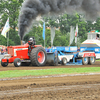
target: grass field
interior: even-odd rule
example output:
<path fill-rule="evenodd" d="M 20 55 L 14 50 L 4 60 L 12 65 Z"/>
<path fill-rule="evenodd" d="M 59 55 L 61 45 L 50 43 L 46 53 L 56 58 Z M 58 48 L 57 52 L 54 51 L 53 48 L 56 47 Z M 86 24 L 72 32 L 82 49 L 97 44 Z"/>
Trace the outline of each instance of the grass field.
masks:
<path fill-rule="evenodd" d="M 60 68 L 48 69 L 34 70 L 14 70 L 4 71 L 0 71 L 0 78 L 9 78 L 14 77 L 29 76 L 38 76 L 47 75 L 51 75 L 66 74 L 70 74 L 74 73 L 72 74 L 81 73 L 93 73 L 100 72 L 100 68 L 98 67 L 91 67 L 87 68 L 89 67 L 86 67 L 82 68 Z"/>

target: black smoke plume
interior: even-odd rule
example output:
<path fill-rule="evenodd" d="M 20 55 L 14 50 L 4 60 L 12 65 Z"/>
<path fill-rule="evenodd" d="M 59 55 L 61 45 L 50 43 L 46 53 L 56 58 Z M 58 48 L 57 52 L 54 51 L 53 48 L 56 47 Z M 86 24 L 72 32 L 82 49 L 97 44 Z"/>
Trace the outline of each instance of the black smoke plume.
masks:
<path fill-rule="evenodd" d="M 20 13 L 19 18 L 19 34 L 22 41 L 24 35 L 27 31 L 29 27 L 31 27 L 33 20 L 35 20 L 37 16 L 42 15 L 40 16 L 48 14 L 49 13 L 50 15 L 54 13 L 54 14 L 58 14 L 63 13 L 66 11 L 66 13 L 70 13 L 79 12 L 83 13 L 90 18 L 95 18 L 99 16 L 100 12 L 100 0 L 25 0 L 23 3 Z"/>

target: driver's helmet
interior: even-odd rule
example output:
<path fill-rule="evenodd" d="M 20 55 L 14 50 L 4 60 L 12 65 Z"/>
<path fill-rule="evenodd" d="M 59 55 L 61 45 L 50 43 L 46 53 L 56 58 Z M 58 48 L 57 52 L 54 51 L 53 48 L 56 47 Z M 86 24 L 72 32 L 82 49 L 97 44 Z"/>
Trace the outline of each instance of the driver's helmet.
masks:
<path fill-rule="evenodd" d="M 32 42 L 33 42 L 33 38 L 29 38 L 29 41 Z"/>

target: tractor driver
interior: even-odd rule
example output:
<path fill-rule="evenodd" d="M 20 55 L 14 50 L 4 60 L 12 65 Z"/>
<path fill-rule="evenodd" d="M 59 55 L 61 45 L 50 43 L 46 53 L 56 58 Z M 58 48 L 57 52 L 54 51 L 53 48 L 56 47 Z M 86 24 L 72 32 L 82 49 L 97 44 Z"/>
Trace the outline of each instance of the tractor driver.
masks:
<path fill-rule="evenodd" d="M 32 39 L 32 37 L 30 38 L 28 43 L 30 44 L 28 45 L 35 45 L 36 44 L 34 36 Z"/>
<path fill-rule="evenodd" d="M 30 36 L 28 43 L 29 44 L 28 51 L 28 56 L 31 50 L 31 47 L 35 45 L 36 44 L 34 36 L 33 38 L 31 37 Z"/>

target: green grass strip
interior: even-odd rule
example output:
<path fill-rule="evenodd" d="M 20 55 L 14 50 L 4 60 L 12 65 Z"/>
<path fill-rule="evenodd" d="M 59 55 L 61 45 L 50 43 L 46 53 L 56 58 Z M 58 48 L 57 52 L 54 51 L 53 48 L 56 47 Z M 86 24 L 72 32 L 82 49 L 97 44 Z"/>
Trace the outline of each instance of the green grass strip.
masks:
<path fill-rule="evenodd" d="M 95 61 L 100 61 L 100 59 L 98 59 Z"/>
<path fill-rule="evenodd" d="M 94 73 L 92 72 L 96 73 L 94 72 L 100 72 L 100 67 L 85 67 L 83 68 L 60 68 L 48 69 L 34 70 L 14 70 L 4 71 L 0 71 L 0 78 L 7 78 L 16 77 L 27 76 L 31 76 L 29 75 L 33 76 L 36 76 L 49 75 L 66 74 L 70 74 L 74 73 L 72 74 L 79 73 Z"/>

